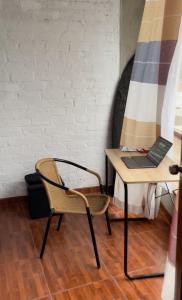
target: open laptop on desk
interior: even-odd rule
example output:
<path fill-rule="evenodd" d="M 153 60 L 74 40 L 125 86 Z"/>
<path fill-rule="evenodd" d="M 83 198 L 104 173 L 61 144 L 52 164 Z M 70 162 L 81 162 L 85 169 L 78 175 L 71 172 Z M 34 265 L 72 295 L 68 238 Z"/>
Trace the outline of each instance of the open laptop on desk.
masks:
<path fill-rule="evenodd" d="M 151 168 L 156 168 L 160 163 L 163 159 L 172 145 L 172 143 L 161 137 L 158 137 L 156 141 L 153 145 L 150 150 L 146 156 L 138 156 L 122 157 L 121 159 L 129 169 Z"/>

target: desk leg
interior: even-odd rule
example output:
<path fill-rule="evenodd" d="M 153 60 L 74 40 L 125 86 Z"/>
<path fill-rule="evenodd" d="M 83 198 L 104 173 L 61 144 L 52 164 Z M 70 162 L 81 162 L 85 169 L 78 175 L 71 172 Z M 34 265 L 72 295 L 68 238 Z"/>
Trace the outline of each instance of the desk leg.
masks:
<path fill-rule="evenodd" d="M 125 276 L 129 279 L 131 279 L 128 273 L 128 269 L 127 271 L 128 265 L 127 266 L 128 262 L 128 188 L 126 183 L 124 183 L 124 195 L 125 199 L 124 206 L 124 270 Z"/>
<path fill-rule="evenodd" d="M 163 277 L 164 275 L 164 273 L 160 273 L 144 274 L 130 276 L 128 273 L 128 220 L 129 222 L 128 215 L 128 188 L 126 183 L 124 183 L 125 198 L 124 209 L 124 272 L 126 277 L 130 280 L 143 279 L 159 277 Z"/>
<path fill-rule="evenodd" d="M 106 154 L 105 159 L 105 190 L 107 196 L 108 194 L 108 159 Z"/>

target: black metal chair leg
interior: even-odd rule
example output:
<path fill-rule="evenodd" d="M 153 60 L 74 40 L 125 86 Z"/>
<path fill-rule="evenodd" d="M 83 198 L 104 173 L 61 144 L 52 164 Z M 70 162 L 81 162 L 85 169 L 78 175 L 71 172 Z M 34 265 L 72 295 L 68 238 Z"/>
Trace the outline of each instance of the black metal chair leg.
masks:
<path fill-rule="evenodd" d="M 52 214 L 48 219 L 48 220 L 45 232 L 43 241 L 41 250 L 40 254 L 40 258 L 42 258 L 44 253 L 46 243 L 48 235 L 48 234 L 50 227 L 52 216 Z"/>
<path fill-rule="evenodd" d="M 110 222 L 109 220 L 108 209 L 107 209 L 105 213 L 106 220 L 109 234 L 110 236 L 112 234 Z"/>
<path fill-rule="evenodd" d="M 63 214 L 60 214 L 57 226 L 57 231 L 59 231 L 60 227 L 62 222 Z"/>
<path fill-rule="evenodd" d="M 100 267 L 100 262 L 98 253 L 96 241 L 93 227 L 91 213 L 90 215 L 90 210 L 87 206 L 86 211 L 87 209 L 87 215 L 90 229 L 92 240 L 94 249 L 95 255 L 97 266 L 99 269 Z"/>

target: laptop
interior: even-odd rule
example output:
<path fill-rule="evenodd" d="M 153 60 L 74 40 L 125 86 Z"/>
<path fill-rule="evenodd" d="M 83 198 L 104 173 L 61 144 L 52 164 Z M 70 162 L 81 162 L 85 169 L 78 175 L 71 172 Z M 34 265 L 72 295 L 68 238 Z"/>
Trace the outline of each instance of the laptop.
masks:
<path fill-rule="evenodd" d="M 172 143 L 165 139 L 160 136 L 159 136 L 156 141 L 153 145 L 150 150 L 146 156 L 140 156 L 122 157 L 121 159 L 129 169 L 151 168 L 156 168 L 160 163 L 163 159 L 172 145 Z"/>

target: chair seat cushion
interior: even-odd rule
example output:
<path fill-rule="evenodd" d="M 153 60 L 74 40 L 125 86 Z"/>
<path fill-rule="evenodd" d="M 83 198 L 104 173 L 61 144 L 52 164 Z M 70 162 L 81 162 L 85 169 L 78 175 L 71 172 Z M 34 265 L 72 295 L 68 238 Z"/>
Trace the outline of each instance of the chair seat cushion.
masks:
<path fill-rule="evenodd" d="M 75 196 L 68 196 L 63 199 L 59 200 L 60 199 L 56 199 L 55 212 L 67 213 L 71 213 L 86 214 L 86 210 L 84 202 L 81 198 L 74 195 Z M 108 206 L 110 201 L 108 196 L 103 194 L 87 194 L 89 195 L 84 195 L 87 197 L 90 209 L 92 215 L 99 215 L 103 214 L 106 210 Z"/>

